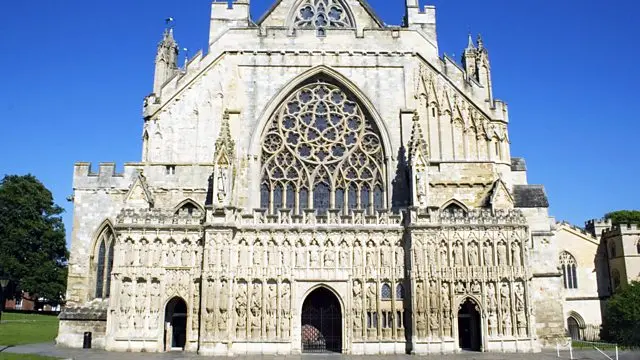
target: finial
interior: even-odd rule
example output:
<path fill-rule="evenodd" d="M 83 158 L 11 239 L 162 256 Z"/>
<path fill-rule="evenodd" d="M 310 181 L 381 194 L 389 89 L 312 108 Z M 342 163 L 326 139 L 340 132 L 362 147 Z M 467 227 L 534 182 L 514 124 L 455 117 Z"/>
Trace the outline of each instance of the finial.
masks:
<path fill-rule="evenodd" d="M 481 34 L 478 34 L 477 40 L 478 46 L 479 49 L 483 49 L 484 48 L 483 44 L 483 40 Z"/>
<path fill-rule="evenodd" d="M 165 23 L 168 29 L 172 29 L 174 28 L 175 20 L 173 17 L 169 17 L 165 19 Z"/>
<path fill-rule="evenodd" d="M 469 32 L 468 35 L 468 42 L 467 49 L 475 49 L 475 47 L 473 41 L 471 32 Z"/>

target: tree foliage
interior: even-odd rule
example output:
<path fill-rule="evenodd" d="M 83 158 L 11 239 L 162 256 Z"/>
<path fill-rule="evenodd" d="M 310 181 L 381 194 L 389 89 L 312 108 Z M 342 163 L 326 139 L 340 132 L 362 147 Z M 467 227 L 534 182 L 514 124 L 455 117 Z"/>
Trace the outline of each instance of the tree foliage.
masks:
<path fill-rule="evenodd" d="M 623 286 L 617 291 L 613 297 L 609 299 L 606 305 L 603 327 L 603 334 L 606 338 L 606 340 L 614 342 L 621 345 L 635 347 L 640 346 L 640 282 L 634 281 L 627 286 Z"/>
<path fill-rule="evenodd" d="M 11 279 L 16 281 L 20 289 L 29 293 L 33 296 L 44 298 L 51 302 L 56 303 L 62 300 L 66 287 L 67 265 L 68 253 L 66 247 L 64 224 L 60 215 L 64 210 L 55 204 L 51 192 L 37 179 L 31 175 L 20 176 L 7 174 L 0 182 L 0 264 Z"/>
<path fill-rule="evenodd" d="M 640 211 L 636 210 L 619 210 L 621 211 L 616 211 L 605 214 L 605 219 L 610 219 L 614 225 L 625 224 L 640 224 Z"/>

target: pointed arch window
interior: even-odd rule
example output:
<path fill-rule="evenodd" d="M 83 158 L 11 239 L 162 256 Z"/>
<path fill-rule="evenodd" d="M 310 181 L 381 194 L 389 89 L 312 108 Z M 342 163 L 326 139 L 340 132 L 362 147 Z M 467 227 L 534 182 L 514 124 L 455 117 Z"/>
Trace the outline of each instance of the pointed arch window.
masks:
<path fill-rule="evenodd" d="M 577 264 L 575 259 L 569 252 L 563 251 L 560 255 L 560 262 L 563 274 L 563 281 L 565 289 L 578 289 L 577 274 L 577 269 L 576 271 Z"/>
<path fill-rule="evenodd" d="M 384 283 L 381 288 L 381 299 L 384 300 L 391 300 L 392 292 L 390 284 Z"/>
<path fill-rule="evenodd" d="M 320 215 L 325 215 L 329 209 L 340 209 L 343 214 L 355 209 L 364 210 L 367 214 L 385 208 L 384 153 L 380 133 L 371 118 L 351 93 L 332 81 L 316 78 L 303 85 L 289 96 L 272 116 L 263 136 L 261 159 L 262 167 L 261 206 L 274 215 L 285 205 L 299 215 L 311 206 Z M 286 202 L 282 193 L 286 187 Z"/>
<path fill-rule="evenodd" d="M 113 269 L 115 238 L 113 230 L 110 226 L 106 226 L 101 232 L 97 240 L 95 254 L 94 253 L 95 269 L 94 273 L 95 279 L 95 298 L 108 298 L 110 294 L 111 277 L 111 273 Z"/>
<path fill-rule="evenodd" d="M 396 298 L 397 300 L 401 300 L 404 299 L 405 290 L 402 284 L 397 284 L 396 289 Z"/>
<path fill-rule="evenodd" d="M 331 28 L 355 28 L 354 23 L 348 7 L 343 0 L 303 0 L 295 13 L 294 26 L 296 28 L 316 29 L 318 36 L 322 36 L 326 35 L 326 29 Z"/>

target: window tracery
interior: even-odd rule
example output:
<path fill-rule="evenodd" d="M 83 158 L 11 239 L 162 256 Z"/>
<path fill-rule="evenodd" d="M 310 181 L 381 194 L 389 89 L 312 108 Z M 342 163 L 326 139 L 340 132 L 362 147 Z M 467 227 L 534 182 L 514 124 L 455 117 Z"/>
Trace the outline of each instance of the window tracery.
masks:
<path fill-rule="evenodd" d="M 349 14 L 347 5 L 340 0 L 305 0 L 298 8 L 295 15 L 294 26 L 297 28 L 310 28 L 318 30 L 318 35 L 325 35 L 325 29 L 330 28 L 355 28 L 354 24 Z"/>
<path fill-rule="evenodd" d="M 386 300 L 391 300 L 392 290 L 391 292 L 391 287 L 389 284 L 385 283 L 384 283 L 381 288 L 381 299 Z"/>
<path fill-rule="evenodd" d="M 373 122 L 352 95 L 335 84 L 318 78 L 302 86 L 286 99 L 272 117 L 263 138 L 262 156 L 261 206 L 273 214 L 283 208 L 293 209 L 295 214 L 300 214 L 307 208 L 316 209 L 319 215 L 325 215 L 329 209 L 337 209 L 344 213 L 348 210 L 361 209 L 368 213 L 385 207 L 385 186 L 383 181 L 385 172 L 383 148 L 380 135 Z"/>
<path fill-rule="evenodd" d="M 569 253 L 564 250 L 560 255 L 560 262 L 563 274 L 564 287 L 567 289 L 578 289 L 576 265 L 577 266 L 575 258 Z"/>
<path fill-rule="evenodd" d="M 100 234 L 96 243 L 97 254 L 94 255 L 96 260 L 95 275 L 95 298 L 108 298 L 110 294 L 110 284 L 111 280 L 110 276 L 113 268 L 115 237 L 111 228 L 107 226 Z"/>

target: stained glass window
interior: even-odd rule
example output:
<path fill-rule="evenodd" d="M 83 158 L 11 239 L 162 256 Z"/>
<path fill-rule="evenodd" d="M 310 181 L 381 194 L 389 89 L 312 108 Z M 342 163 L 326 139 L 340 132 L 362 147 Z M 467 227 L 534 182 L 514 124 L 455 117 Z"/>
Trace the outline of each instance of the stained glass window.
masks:
<path fill-rule="evenodd" d="M 574 257 L 570 253 L 563 251 L 560 255 L 560 262 L 563 274 L 564 287 L 568 289 L 578 289 L 576 266 L 576 261 Z"/>
<path fill-rule="evenodd" d="M 302 86 L 288 97 L 274 114 L 264 134 L 261 157 L 262 166 L 261 207 L 273 213 L 284 206 L 295 209 L 299 215 L 312 204 L 319 214 L 325 214 L 329 208 L 342 209 L 345 205 L 350 209 L 363 209 L 370 211 L 372 207 L 379 209 L 385 208 L 384 189 L 384 152 L 377 127 L 351 94 L 331 82 L 317 79 Z"/>
<path fill-rule="evenodd" d="M 324 31 L 328 28 L 355 28 L 354 24 L 348 13 L 346 4 L 341 0 L 306 0 L 298 8 L 294 22 L 295 28 L 309 28 L 318 30 L 318 35 L 323 36 L 327 33 Z"/>
<path fill-rule="evenodd" d="M 384 300 L 391 300 L 392 292 L 390 285 L 385 283 L 385 284 L 382 285 L 381 290 L 381 298 Z"/>
<path fill-rule="evenodd" d="M 396 299 L 404 299 L 404 288 L 402 284 L 397 284 L 396 291 Z"/>
<path fill-rule="evenodd" d="M 110 277 L 113 269 L 114 251 L 115 239 L 113 231 L 110 227 L 105 227 L 97 238 L 97 247 L 95 257 L 95 298 L 108 298 L 110 293 Z"/>

